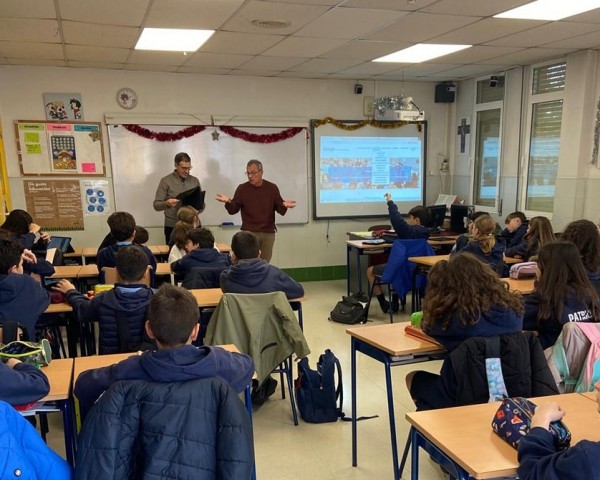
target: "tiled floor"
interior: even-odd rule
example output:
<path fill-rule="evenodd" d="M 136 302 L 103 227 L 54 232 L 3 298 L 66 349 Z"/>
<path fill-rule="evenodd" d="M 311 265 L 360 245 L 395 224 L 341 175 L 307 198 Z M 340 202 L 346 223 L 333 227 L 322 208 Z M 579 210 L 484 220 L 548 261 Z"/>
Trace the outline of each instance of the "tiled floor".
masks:
<path fill-rule="evenodd" d="M 301 421 L 298 427 L 293 426 L 289 399 L 282 400 L 279 391 L 254 413 L 254 435 L 256 456 L 257 476 L 259 480 L 295 480 L 299 478 L 308 478 L 312 480 L 368 480 L 393 479 L 384 372 L 383 365 L 359 353 L 357 359 L 358 415 L 379 415 L 378 418 L 358 422 L 358 467 L 351 467 L 351 423 L 339 421 L 335 423 L 319 424 L 308 424 Z M 344 280 L 303 283 L 309 300 L 303 303 L 305 334 L 311 349 L 310 361 L 313 368 L 318 356 L 329 347 L 341 361 L 343 372 L 344 396 L 344 411 L 350 416 L 350 338 L 345 332 L 346 325 L 331 323 L 327 319 L 329 312 L 345 292 L 346 284 Z M 392 368 L 396 421 L 400 454 L 408 433 L 408 426 L 403 414 L 415 409 L 405 386 L 404 377 L 412 369 L 425 369 L 438 372 L 441 361 L 435 361 Z M 443 480 L 444 476 L 438 467 L 429 460 L 427 455 L 421 454 L 419 478 L 430 480 Z M 60 417 L 53 414 L 49 444 L 60 453 L 64 453 L 63 439 Z M 378 306 L 372 306 L 370 317 L 374 324 L 383 324 L 388 322 L 389 317 L 381 312 Z M 408 314 L 399 314 L 394 317 L 399 321 L 408 321 Z M 410 478 L 409 465 L 403 476 L 404 480 Z"/>

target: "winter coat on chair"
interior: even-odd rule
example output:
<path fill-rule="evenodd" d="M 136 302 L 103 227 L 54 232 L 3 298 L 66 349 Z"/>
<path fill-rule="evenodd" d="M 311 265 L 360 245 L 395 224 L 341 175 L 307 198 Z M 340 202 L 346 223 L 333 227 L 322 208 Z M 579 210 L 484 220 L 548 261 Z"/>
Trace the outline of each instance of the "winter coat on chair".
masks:
<path fill-rule="evenodd" d="M 235 344 L 239 351 L 251 356 L 254 361 L 259 386 L 274 369 L 294 352 L 299 359 L 306 356 L 311 352 L 294 313 L 283 292 L 261 294 L 237 294 L 225 293 L 221 301 L 212 315 L 205 338 L 205 345 L 214 345 Z"/>
<path fill-rule="evenodd" d="M 548 366 L 542 349 L 535 335 L 530 332 L 518 332 L 500 336 L 500 350 L 502 370 L 505 383 L 509 396 L 517 396 L 532 397 L 559 394 L 556 384 Z M 486 378 L 486 342 L 484 337 L 473 337 L 464 341 L 454 350 L 449 355 L 443 365 L 441 375 L 444 376 L 444 367 L 451 366 L 456 388 L 456 405 L 465 405 L 489 402 L 488 386 Z"/>
<path fill-rule="evenodd" d="M 253 436 L 251 422 L 245 407 L 235 392 L 224 380 L 217 378 L 206 378 L 184 382 L 158 383 L 139 380 L 117 382 L 98 400 L 83 425 L 78 440 L 75 478 L 81 480 L 177 479 L 234 480 L 250 478 L 253 465 Z"/>
<path fill-rule="evenodd" d="M 408 261 L 408 257 L 419 256 L 430 256 L 435 254 L 428 242 L 426 238 L 408 240 L 406 239 L 395 240 L 381 279 L 382 283 L 391 283 L 395 291 L 399 297 L 404 297 L 412 288 L 412 277 L 416 264 Z M 419 291 L 423 291 L 427 282 L 426 276 L 421 276 L 417 280 L 417 287 Z"/>

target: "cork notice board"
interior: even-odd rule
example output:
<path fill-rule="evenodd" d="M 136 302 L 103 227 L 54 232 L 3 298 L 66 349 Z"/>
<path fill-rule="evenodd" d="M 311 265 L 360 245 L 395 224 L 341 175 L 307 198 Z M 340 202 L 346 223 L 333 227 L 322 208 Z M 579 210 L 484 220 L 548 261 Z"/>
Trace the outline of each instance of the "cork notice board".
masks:
<path fill-rule="evenodd" d="M 16 120 L 15 127 L 20 167 L 22 175 L 99 176 L 105 176 L 105 171 L 101 124 L 96 122 L 62 122 L 30 121 Z"/>
<path fill-rule="evenodd" d="M 84 230 L 84 226 L 81 193 L 79 180 L 24 180 L 24 190 L 27 210 L 41 227 L 45 231 L 60 230 Z"/>

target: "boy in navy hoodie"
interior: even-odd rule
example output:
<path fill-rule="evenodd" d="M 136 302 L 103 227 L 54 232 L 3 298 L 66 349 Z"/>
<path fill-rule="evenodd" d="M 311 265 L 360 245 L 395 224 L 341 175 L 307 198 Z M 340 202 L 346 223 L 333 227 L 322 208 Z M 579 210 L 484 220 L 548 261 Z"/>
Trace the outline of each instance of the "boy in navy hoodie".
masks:
<path fill-rule="evenodd" d="M 50 293 L 43 288 L 39 283 L 29 276 L 23 274 L 24 249 L 17 241 L 6 239 L 0 239 L 0 323 L 5 320 L 18 321 L 24 328 L 30 341 L 35 341 L 35 325 L 39 317 L 46 309 L 50 303 Z"/>
<path fill-rule="evenodd" d="M 506 227 L 501 234 L 501 238 L 505 243 L 507 249 L 514 247 L 522 243 L 524 237 L 528 229 L 528 223 L 525 214 L 519 211 L 515 211 L 507 215 L 505 221 Z"/>
<path fill-rule="evenodd" d="M 259 240 L 253 233 L 246 231 L 239 231 L 233 236 L 231 245 L 233 265 L 221 273 L 220 282 L 222 291 L 226 293 L 241 293 L 245 294 L 260 293 L 270 293 L 280 291 L 284 292 L 289 300 L 304 296 L 304 290 L 302 286 L 283 271 L 260 258 Z"/>
<path fill-rule="evenodd" d="M 115 212 L 109 216 L 107 222 L 110 228 L 110 232 L 116 242 L 115 244 L 106 247 L 99 251 L 97 258 L 97 262 L 98 270 L 101 271 L 103 267 L 116 267 L 116 255 L 119 249 L 124 246 L 132 245 L 136 234 L 136 223 L 134 217 L 130 214 L 126 212 Z M 150 250 L 145 245 L 136 245 L 136 247 L 142 250 L 148 258 L 149 265 L 152 267 L 151 276 L 151 285 L 154 285 L 154 281 L 156 269 L 156 259 Z M 102 273 L 101 274 L 101 281 L 104 281 Z"/>
<path fill-rule="evenodd" d="M 8 403 L 12 405 L 24 405 L 39 400 L 48 394 L 50 389 L 49 382 L 45 374 L 33 364 L 21 362 L 20 360 L 13 358 L 8 358 L 5 364 L 0 362 L 0 390 L 0 400 Z"/>
<path fill-rule="evenodd" d="M 205 228 L 196 228 L 188 231 L 186 247 L 187 254 L 181 259 L 171 263 L 171 268 L 174 273 L 183 278 L 194 268 L 199 267 L 207 268 L 224 269 L 228 268 L 231 264 L 229 256 L 220 252 L 214 248 L 215 242 L 214 236 L 210 230 Z"/>
<path fill-rule="evenodd" d="M 248 355 L 232 353 L 218 347 L 195 347 L 190 345 L 199 333 L 199 312 L 197 303 L 190 291 L 165 283 L 151 299 L 145 328 L 148 336 L 156 341 L 159 350 L 134 355 L 112 366 L 85 371 L 80 375 L 75 383 L 74 392 L 80 403 L 82 417 L 86 414 L 101 394 L 115 382 L 121 380 L 143 380 L 155 382 L 174 382 L 213 377 L 218 377 L 228 382 L 239 394 L 249 384 L 254 373 L 254 363 Z"/>
<path fill-rule="evenodd" d="M 153 293 L 152 289 L 142 284 L 142 280 L 148 267 L 148 258 L 140 248 L 135 246 L 123 246 L 116 254 L 116 267 L 118 282 L 113 289 L 100 293 L 91 300 L 77 291 L 72 283 L 67 280 L 63 279 L 53 288 L 65 294 L 67 301 L 73 308 L 76 317 L 81 324 L 88 324 L 95 321 L 99 323 L 99 354 L 110 354 L 137 351 L 143 349 L 153 348 L 152 342 L 144 334 L 144 327 L 147 317 L 147 308 L 151 300 Z M 119 328 L 119 325 L 125 326 L 125 330 Z"/>
<path fill-rule="evenodd" d="M 398 239 L 428 239 L 430 235 L 430 231 L 427 227 L 430 221 L 430 214 L 426 207 L 422 206 L 413 207 L 407 214 L 407 219 L 406 221 L 400 213 L 397 205 L 393 202 L 390 194 L 386 192 L 385 197 L 388 208 L 389 218 Z M 383 313 L 387 313 L 390 308 L 395 312 L 399 311 L 399 301 L 396 295 L 392 299 L 393 304 L 391 308 L 380 286 L 376 285 L 373 290 L 373 293 L 377 298 Z M 385 268 L 386 264 L 372 266 L 367 269 L 367 277 L 369 281 L 369 286 L 373 284 L 376 275 L 382 275 Z"/>

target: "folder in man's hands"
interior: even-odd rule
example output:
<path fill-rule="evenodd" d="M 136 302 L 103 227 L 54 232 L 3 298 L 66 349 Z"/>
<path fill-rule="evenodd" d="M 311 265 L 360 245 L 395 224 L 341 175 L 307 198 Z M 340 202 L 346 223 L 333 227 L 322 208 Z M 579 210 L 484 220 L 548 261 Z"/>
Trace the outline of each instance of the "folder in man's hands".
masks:
<path fill-rule="evenodd" d="M 202 191 L 199 187 L 195 187 L 195 188 L 185 191 L 176 196 L 177 199 L 181 201 L 181 206 L 191 206 L 196 209 L 200 211 L 204 210 L 205 206 L 205 197 L 206 191 Z"/>

